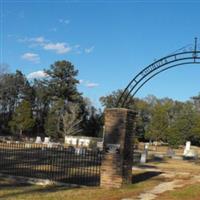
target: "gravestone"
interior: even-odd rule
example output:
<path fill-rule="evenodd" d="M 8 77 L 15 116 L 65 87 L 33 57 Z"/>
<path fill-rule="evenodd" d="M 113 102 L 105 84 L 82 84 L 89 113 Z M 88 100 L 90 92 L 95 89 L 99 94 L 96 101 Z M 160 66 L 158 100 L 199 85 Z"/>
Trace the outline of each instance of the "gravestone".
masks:
<path fill-rule="evenodd" d="M 144 148 L 144 150 L 141 154 L 140 163 L 144 164 L 145 163 L 147 162 L 148 151 L 149 147 L 149 143 L 145 143 Z"/>
<path fill-rule="evenodd" d="M 145 152 L 142 152 L 140 162 L 141 163 L 143 164 L 146 163 L 147 159 L 147 151 L 143 151 Z"/>
<path fill-rule="evenodd" d="M 145 143 L 144 150 L 148 150 L 149 148 L 149 143 Z"/>
<path fill-rule="evenodd" d="M 37 136 L 35 142 L 36 143 L 38 144 L 42 143 L 41 137 L 39 136 Z"/>
<path fill-rule="evenodd" d="M 45 137 L 44 140 L 43 144 L 47 144 L 50 143 L 50 137 Z"/>
<path fill-rule="evenodd" d="M 25 148 L 31 148 L 31 144 L 27 143 L 25 143 Z"/>
<path fill-rule="evenodd" d="M 131 110 L 122 108 L 115 108 L 111 109 L 105 109 L 105 122 L 104 145 L 104 152 L 103 156 L 101 169 L 100 186 L 108 188 L 120 188 L 123 184 L 127 184 L 132 183 L 132 174 L 133 152 L 133 141 L 132 141 L 134 126 L 134 122 L 136 113 Z"/>
<path fill-rule="evenodd" d="M 76 138 L 69 136 L 65 136 L 65 143 L 69 145 L 76 146 L 77 144 L 77 138 Z"/>
<path fill-rule="evenodd" d="M 191 149 L 191 142 L 189 141 L 187 141 L 184 149 L 183 156 L 186 156 L 186 158 L 189 153 L 190 155 L 190 149 L 191 151 L 190 147 Z"/>
<path fill-rule="evenodd" d="M 175 156 L 175 152 L 172 148 L 168 148 L 167 151 L 167 157 L 171 158 Z"/>
<path fill-rule="evenodd" d="M 78 146 L 82 146 L 89 147 L 90 141 L 89 139 L 84 138 L 80 138 L 78 141 Z"/>
<path fill-rule="evenodd" d="M 187 141 L 185 147 L 183 155 L 185 159 L 194 159 L 198 158 L 198 154 L 197 151 L 196 151 L 192 149 L 191 148 L 191 142 L 189 141 Z"/>
<path fill-rule="evenodd" d="M 48 144 L 47 142 L 47 147 L 50 148 L 54 147 L 53 146 L 53 143 L 49 142 Z"/>
<path fill-rule="evenodd" d="M 190 150 L 191 146 L 191 142 L 189 141 L 187 141 L 185 147 L 184 152 L 186 152 Z"/>
<path fill-rule="evenodd" d="M 99 150 L 103 150 L 103 142 L 97 142 L 97 147 Z"/>

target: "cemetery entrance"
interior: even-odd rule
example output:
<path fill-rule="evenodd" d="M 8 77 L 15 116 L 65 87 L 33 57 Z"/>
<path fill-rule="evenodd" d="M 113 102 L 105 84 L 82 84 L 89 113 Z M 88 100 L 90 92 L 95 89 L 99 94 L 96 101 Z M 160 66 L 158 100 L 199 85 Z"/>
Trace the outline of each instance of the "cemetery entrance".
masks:
<path fill-rule="evenodd" d="M 153 77 L 166 70 L 181 65 L 196 64 L 200 64 L 200 51 L 197 43 L 197 39 L 195 37 L 195 45 L 179 50 L 179 51 L 164 57 L 156 61 L 145 68 L 134 77 L 128 85 L 119 99 L 115 108 L 105 110 L 105 126 L 103 152 L 87 150 L 78 151 L 72 148 L 68 148 L 63 145 L 60 145 L 51 147 L 47 145 L 33 144 L 7 143 L 0 143 L 0 173 L 18 176 L 37 178 L 73 184 L 94 186 L 100 184 L 101 187 L 113 187 L 118 188 L 125 184 L 132 183 L 132 171 L 133 155 L 132 140 L 134 133 L 135 119 L 136 113 L 133 111 L 125 108 L 129 102 L 130 97 L 135 95 L 140 88 Z"/>
<path fill-rule="evenodd" d="M 200 64 L 200 52 L 199 47 L 197 43 L 197 38 L 195 38 L 195 43 L 182 48 L 177 51 L 154 62 L 146 67 L 135 76 L 130 82 L 124 90 L 118 101 L 115 109 L 105 109 L 105 126 L 104 147 L 106 150 L 103 156 L 101 171 L 101 186 L 114 187 L 121 187 L 122 184 L 127 183 L 131 183 L 132 173 L 133 154 L 132 149 L 132 140 L 134 129 L 134 124 L 136 113 L 128 109 L 124 109 L 128 107 L 130 98 L 134 96 L 139 90 L 142 86 L 155 76 L 162 72 L 167 70 L 171 68 L 183 65 L 196 64 Z"/>

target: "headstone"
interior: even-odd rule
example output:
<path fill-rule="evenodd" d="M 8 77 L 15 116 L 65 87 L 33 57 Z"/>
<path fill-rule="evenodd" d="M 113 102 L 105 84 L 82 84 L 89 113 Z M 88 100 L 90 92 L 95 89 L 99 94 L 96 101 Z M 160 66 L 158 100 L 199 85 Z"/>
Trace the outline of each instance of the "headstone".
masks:
<path fill-rule="evenodd" d="M 72 138 L 71 143 L 71 144 L 75 146 L 76 144 L 77 146 L 77 138 Z"/>
<path fill-rule="evenodd" d="M 30 148 L 31 146 L 31 144 L 27 143 L 25 143 L 25 148 Z"/>
<path fill-rule="evenodd" d="M 50 148 L 54 147 L 53 146 L 53 143 L 47 143 L 47 147 Z"/>
<path fill-rule="evenodd" d="M 81 146 L 89 147 L 90 141 L 91 140 L 84 138 L 82 138 L 78 140 L 78 145 Z"/>
<path fill-rule="evenodd" d="M 186 147 L 185 148 L 186 150 L 190 150 L 191 144 L 191 142 L 189 141 L 186 142 Z"/>
<path fill-rule="evenodd" d="M 81 152 L 80 148 L 75 148 L 75 154 L 79 155 Z"/>
<path fill-rule="evenodd" d="M 183 155 L 186 156 L 188 156 L 186 155 L 190 152 L 191 142 L 190 141 L 187 141 L 185 147 Z"/>
<path fill-rule="evenodd" d="M 103 150 L 103 142 L 97 142 L 97 148 L 100 148 L 98 149 Z"/>
<path fill-rule="evenodd" d="M 190 150 L 186 152 L 184 156 L 184 158 L 189 159 L 194 159 L 198 157 L 198 153 L 197 152 L 193 150 Z"/>
<path fill-rule="evenodd" d="M 144 150 L 148 150 L 149 146 L 149 143 L 145 143 Z"/>
<path fill-rule="evenodd" d="M 173 149 L 169 148 L 167 151 L 167 157 L 171 158 L 175 156 L 175 151 L 174 153 Z"/>
<path fill-rule="evenodd" d="M 76 138 L 69 136 L 65 136 L 65 142 L 66 144 L 76 146 L 77 144 L 77 138 Z"/>
<path fill-rule="evenodd" d="M 44 140 L 44 142 L 42 143 L 46 144 L 50 143 L 50 137 L 45 137 Z"/>
<path fill-rule="evenodd" d="M 186 144 L 183 155 L 185 159 L 194 159 L 198 157 L 198 153 L 195 151 L 191 149 L 191 142 L 189 141 L 187 141 Z"/>
<path fill-rule="evenodd" d="M 42 141 L 40 136 L 37 136 L 35 142 L 35 143 L 40 144 L 38 143 L 42 143 Z"/>
<path fill-rule="evenodd" d="M 147 150 L 145 150 L 141 155 L 140 163 L 144 164 L 145 163 L 147 162 Z"/>

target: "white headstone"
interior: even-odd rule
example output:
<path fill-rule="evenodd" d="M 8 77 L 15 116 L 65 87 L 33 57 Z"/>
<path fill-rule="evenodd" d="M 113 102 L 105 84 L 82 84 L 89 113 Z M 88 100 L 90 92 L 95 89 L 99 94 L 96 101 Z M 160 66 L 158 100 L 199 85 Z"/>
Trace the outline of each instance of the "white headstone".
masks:
<path fill-rule="evenodd" d="M 27 143 L 25 143 L 25 148 L 30 148 L 31 146 L 31 144 Z"/>
<path fill-rule="evenodd" d="M 69 136 L 65 136 L 65 143 L 69 145 L 75 145 L 73 146 L 77 145 L 77 138 L 76 138 Z"/>
<path fill-rule="evenodd" d="M 103 142 L 97 142 L 97 148 L 102 149 L 103 149 Z"/>
<path fill-rule="evenodd" d="M 54 147 L 53 146 L 53 143 L 47 143 L 47 147 L 50 148 Z"/>
<path fill-rule="evenodd" d="M 80 148 L 76 148 L 75 150 L 75 154 L 79 155 L 81 153 Z"/>
<path fill-rule="evenodd" d="M 50 137 L 45 137 L 44 140 L 44 142 L 42 143 L 46 144 L 50 143 Z"/>
<path fill-rule="evenodd" d="M 148 150 L 149 146 L 149 143 L 145 143 L 144 149 L 147 150 Z"/>
<path fill-rule="evenodd" d="M 81 146 L 89 147 L 90 141 L 91 140 L 87 139 L 82 138 L 78 140 L 78 145 Z"/>
<path fill-rule="evenodd" d="M 187 141 L 185 147 L 183 155 L 186 156 L 190 151 L 191 146 L 191 142 L 189 141 Z"/>
<path fill-rule="evenodd" d="M 72 141 L 72 145 L 77 145 L 77 138 L 72 138 L 71 143 Z"/>
<path fill-rule="evenodd" d="M 35 142 L 36 143 L 42 143 L 41 137 L 39 136 L 37 136 Z"/>
<path fill-rule="evenodd" d="M 187 140 L 185 148 L 186 150 L 190 150 L 191 144 L 191 143 L 192 142 L 188 141 Z"/>
<path fill-rule="evenodd" d="M 147 157 L 147 155 L 145 151 L 141 154 L 140 164 L 141 163 L 143 164 L 146 163 Z"/>

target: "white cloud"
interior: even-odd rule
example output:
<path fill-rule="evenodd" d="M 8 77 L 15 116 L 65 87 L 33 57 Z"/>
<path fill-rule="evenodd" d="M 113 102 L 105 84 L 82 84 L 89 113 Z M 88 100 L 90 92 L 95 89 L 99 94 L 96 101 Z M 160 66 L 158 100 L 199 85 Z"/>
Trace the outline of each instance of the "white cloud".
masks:
<path fill-rule="evenodd" d="M 66 19 L 59 19 L 59 23 L 69 24 L 70 22 L 70 20 Z"/>
<path fill-rule="evenodd" d="M 53 51 L 58 54 L 66 54 L 70 52 L 74 52 L 75 53 L 80 54 L 84 52 L 87 54 L 89 54 L 93 51 L 95 47 L 93 46 L 86 48 L 82 48 L 81 45 L 78 44 L 74 45 L 69 45 L 68 43 L 64 42 L 53 42 L 49 40 L 42 36 L 38 36 L 40 37 L 36 37 L 28 38 L 29 37 L 19 38 L 18 41 L 20 42 L 27 43 L 28 45 L 28 47 L 32 48 L 39 47 L 45 50 Z M 56 27 L 55 29 L 52 29 L 52 31 L 57 31 Z"/>
<path fill-rule="evenodd" d="M 80 79 L 79 82 L 79 83 L 88 88 L 92 88 L 97 87 L 100 85 L 97 83 L 91 82 L 87 80 Z"/>
<path fill-rule="evenodd" d="M 89 53 L 93 52 L 94 48 L 94 46 L 92 46 L 88 48 L 85 48 L 85 53 L 89 54 Z"/>
<path fill-rule="evenodd" d="M 27 52 L 29 53 L 25 53 L 20 57 L 23 59 L 31 62 L 38 63 L 40 62 L 40 58 L 38 54 L 32 53 Z"/>
<path fill-rule="evenodd" d="M 86 83 L 85 86 L 89 88 L 99 87 L 98 86 L 100 85 L 98 83 L 94 83 L 90 82 L 92 83 Z"/>
<path fill-rule="evenodd" d="M 33 72 L 27 75 L 27 78 L 30 79 L 44 78 L 48 76 L 44 71 L 35 71 L 37 72 Z"/>
<path fill-rule="evenodd" d="M 63 54 L 67 53 L 71 51 L 71 47 L 69 45 L 68 47 L 66 43 L 61 43 L 57 42 L 59 43 L 50 43 L 44 44 L 43 48 L 46 50 L 50 50 L 54 51 L 58 54 Z"/>
<path fill-rule="evenodd" d="M 29 40 L 31 41 L 39 43 L 43 43 L 46 42 L 45 38 L 41 36 L 40 37 L 32 38 Z"/>
<path fill-rule="evenodd" d="M 29 46 L 29 47 L 42 46 L 49 41 L 47 40 L 42 36 L 38 36 L 40 37 L 28 38 L 29 37 L 20 38 L 19 37 L 18 42 L 27 43 L 31 44 Z"/>

